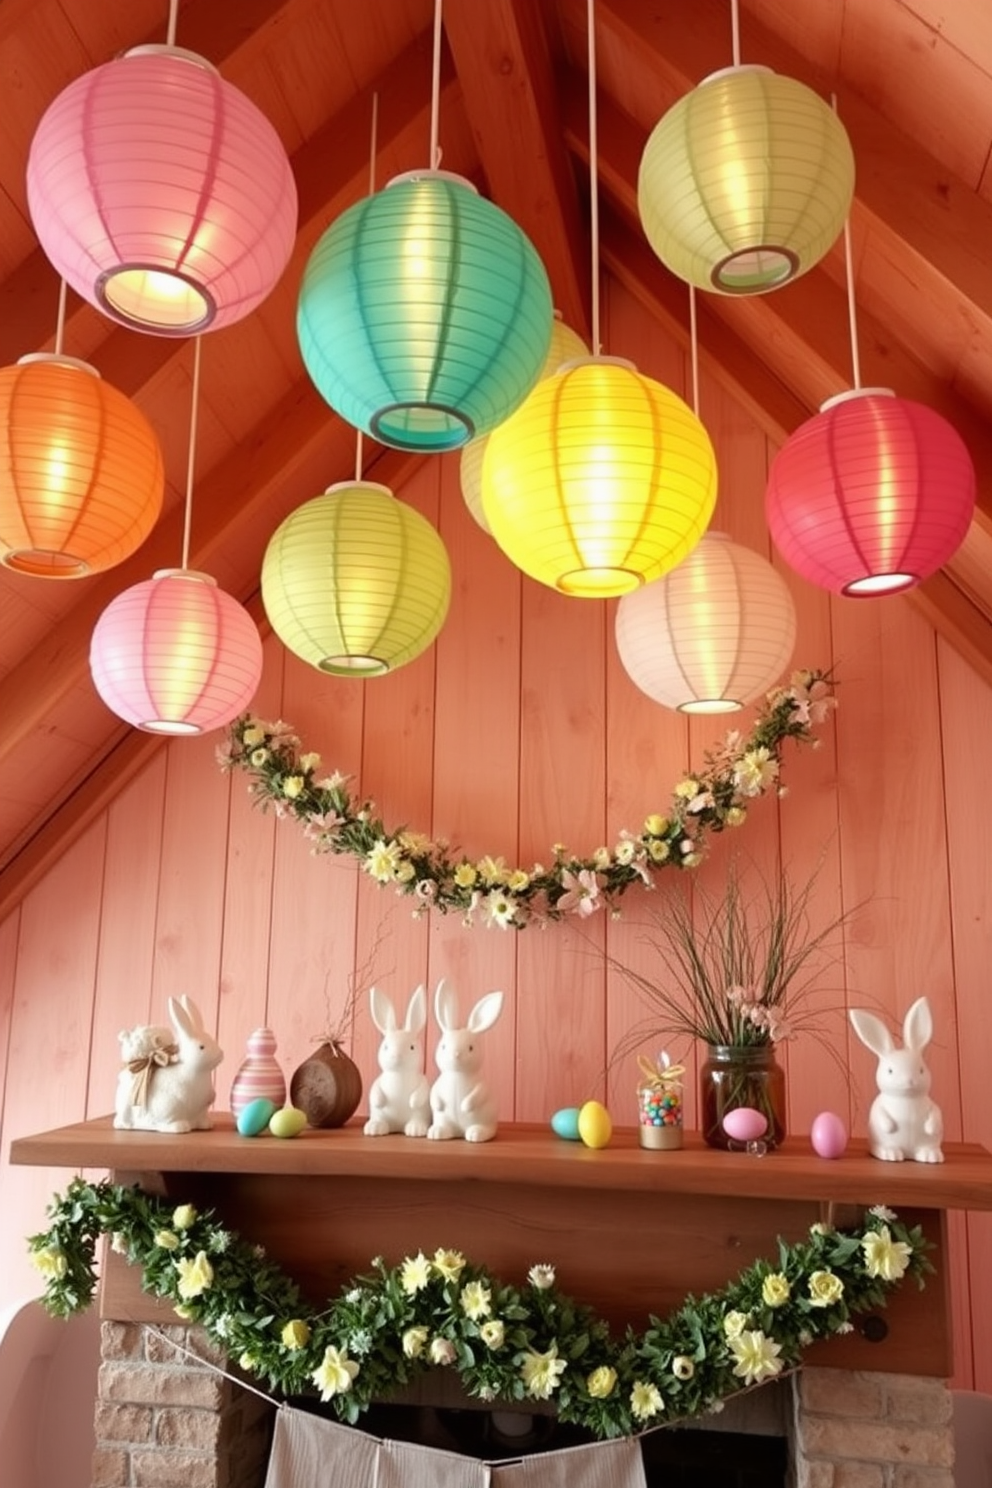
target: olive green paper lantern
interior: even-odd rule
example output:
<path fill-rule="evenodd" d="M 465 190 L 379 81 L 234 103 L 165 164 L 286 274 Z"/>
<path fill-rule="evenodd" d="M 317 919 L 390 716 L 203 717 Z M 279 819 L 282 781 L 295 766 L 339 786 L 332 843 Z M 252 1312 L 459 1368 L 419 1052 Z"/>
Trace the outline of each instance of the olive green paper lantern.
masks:
<path fill-rule="evenodd" d="M 377 482 L 358 481 L 336 484 L 289 515 L 272 535 L 263 560 L 261 583 L 263 605 L 274 630 L 286 648 L 317 669 L 333 675 L 368 677 L 392 671 L 417 657 L 434 641 L 445 620 L 450 600 L 451 578 L 448 556 L 440 536 L 428 520 Z"/>
<path fill-rule="evenodd" d="M 638 207 L 643 229 L 654 252 L 675 275 L 701 289 L 729 294 L 761 293 L 779 287 L 809 270 L 825 255 L 840 234 L 852 202 L 855 172 L 853 153 L 845 129 L 828 104 L 804 84 L 760 66 L 737 65 L 712 74 L 670 108 L 654 128 L 643 151 L 638 178 Z"/>

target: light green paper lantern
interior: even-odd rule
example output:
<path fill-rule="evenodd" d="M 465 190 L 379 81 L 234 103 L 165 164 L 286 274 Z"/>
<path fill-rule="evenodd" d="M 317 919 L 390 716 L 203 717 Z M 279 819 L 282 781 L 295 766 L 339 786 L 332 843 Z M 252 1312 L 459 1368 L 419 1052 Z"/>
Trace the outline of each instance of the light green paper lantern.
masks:
<path fill-rule="evenodd" d="M 450 564 L 443 542 L 429 521 L 383 486 L 369 481 L 337 484 L 291 513 L 272 535 L 263 560 L 261 582 L 263 605 L 274 630 L 287 649 L 319 670 L 334 675 L 373 676 L 392 671 L 419 656 L 434 641 L 447 616 L 451 586 Z"/>
<path fill-rule="evenodd" d="M 851 205 L 855 173 L 853 153 L 844 127 L 829 105 L 807 86 L 763 67 L 737 66 L 712 74 L 665 113 L 649 137 L 642 156 L 638 182 L 638 207 L 643 229 L 655 253 L 675 275 L 701 289 L 729 294 L 752 294 L 771 290 L 806 272 L 826 254 L 842 230 Z"/>
<path fill-rule="evenodd" d="M 297 310 L 297 332 L 304 363 L 321 396 L 346 420 L 383 443 L 406 451 L 437 452 L 456 449 L 499 424 L 519 405 L 536 381 L 548 351 L 552 322 L 552 298 L 545 268 L 532 244 L 511 218 L 458 176 L 437 170 L 397 177 L 385 189 L 358 202 L 331 225 L 314 248 L 304 273 Z"/>

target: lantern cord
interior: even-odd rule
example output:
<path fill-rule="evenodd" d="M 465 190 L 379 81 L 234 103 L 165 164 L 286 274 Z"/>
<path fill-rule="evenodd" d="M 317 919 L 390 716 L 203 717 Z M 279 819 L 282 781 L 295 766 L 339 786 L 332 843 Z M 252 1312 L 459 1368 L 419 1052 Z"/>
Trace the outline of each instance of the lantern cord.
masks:
<path fill-rule="evenodd" d="M 60 278 L 60 286 L 54 351 L 56 356 L 61 356 L 63 352 L 67 294 L 67 284 L 65 278 Z"/>
<path fill-rule="evenodd" d="M 861 389 L 861 378 L 854 283 L 852 245 L 849 212 L 844 223 L 843 236 L 844 240 L 845 274 L 847 295 L 849 330 L 851 346 L 853 386 L 856 391 Z M 831 94 L 831 102 L 834 113 L 838 112 L 836 94 Z"/>
<path fill-rule="evenodd" d="M 442 0 L 435 0 L 432 70 L 432 80 L 430 152 L 429 159 L 430 169 L 435 170 L 439 168 L 441 156 L 439 145 L 439 108 L 442 14 Z"/>
<path fill-rule="evenodd" d="M 689 286 L 690 306 L 690 339 L 693 413 L 699 418 L 699 372 L 695 286 L 691 282 Z"/>
<path fill-rule="evenodd" d="M 733 65 L 738 68 L 741 64 L 740 29 L 738 0 L 731 0 L 732 44 L 732 51 Z"/>
<path fill-rule="evenodd" d="M 192 388 L 192 401 L 189 445 L 187 467 L 182 557 L 182 570 L 188 569 L 190 544 L 192 508 L 192 496 L 196 446 L 200 375 L 201 347 L 201 336 L 195 336 L 194 341 L 194 362 Z"/>
<path fill-rule="evenodd" d="M 369 196 L 374 195 L 376 186 L 377 139 L 378 121 L 378 110 L 379 96 L 377 91 L 373 93 L 370 144 L 369 171 Z M 363 439 L 362 430 L 357 428 L 356 436 L 355 481 L 360 484 L 362 478 L 363 450 Z"/>
<path fill-rule="evenodd" d="M 599 214 L 598 191 L 598 140 L 596 92 L 595 0 L 588 0 L 587 8 L 589 97 L 590 194 L 592 271 L 591 278 L 591 348 L 593 356 L 599 356 L 601 352 L 600 331 L 599 274 Z"/>
<path fill-rule="evenodd" d="M 167 45 L 174 46 L 176 38 L 177 24 L 178 0 L 170 0 L 167 33 Z"/>

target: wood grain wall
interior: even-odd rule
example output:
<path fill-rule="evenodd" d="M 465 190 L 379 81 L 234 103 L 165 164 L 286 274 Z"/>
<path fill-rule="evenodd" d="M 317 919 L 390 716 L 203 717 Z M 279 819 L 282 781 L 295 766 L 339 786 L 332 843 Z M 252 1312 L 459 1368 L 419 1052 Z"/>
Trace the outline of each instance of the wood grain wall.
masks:
<path fill-rule="evenodd" d="M 402 1002 L 418 982 L 451 977 L 464 1004 L 494 986 L 506 992 L 504 1016 L 489 1036 L 487 1067 L 506 1119 L 546 1121 L 557 1107 L 606 1098 L 617 1123 L 633 1124 L 633 1060 L 610 1061 L 618 1042 L 645 1015 L 642 1005 L 604 966 L 601 950 L 650 970 L 643 926 L 668 891 L 628 896 L 623 917 L 517 932 L 464 928 L 457 918 L 413 919 L 409 902 L 375 886 L 352 862 L 313 857 L 297 826 L 252 808 L 244 777 L 221 774 L 212 738 L 168 743 L 0 927 L 0 1141 L 0 1303 L 37 1290 L 22 1238 L 43 1225 L 45 1199 L 68 1175 L 8 1167 L 11 1138 L 112 1109 L 119 1029 L 164 1015 L 167 996 L 188 991 L 199 1001 L 227 1053 L 217 1084 L 223 1106 L 250 1031 L 265 1022 L 277 1032 L 283 1066 L 291 1071 L 340 1015 L 356 980 L 360 994 L 350 1047 L 369 1086 L 378 1066 L 364 992 L 373 980 Z M 992 1112 L 985 1094 L 992 1053 L 988 871 L 992 834 L 986 784 L 992 693 L 903 600 L 835 601 L 787 573 L 800 617 L 795 664 L 834 668 L 841 704 L 818 749 L 786 756 L 786 797 L 758 802 L 741 831 L 717 843 L 699 878 L 717 887 L 732 846 L 767 867 L 781 860 L 801 881 L 820 863 L 814 913 L 823 923 L 848 910 L 842 946 L 823 986 L 834 1058 L 812 1037 L 787 1046 L 790 1129 L 799 1142 L 818 1110 L 836 1109 L 862 1134 L 874 1084 L 874 1058 L 848 1035 L 843 1007 L 871 1003 L 897 1024 L 916 995 L 930 996 L 938 1034 L 929 1059 L 949 1138 L 992 1143 Z M 666 806 L 676 780 L 722 737 L 721 719 L 687 721 L 647 701 L 626 677 L 612 645 L 613 605 L 564 599 L 520 577 L 468 515 L 460 496 L 456 455 L 428 462 L 401 494 L 439 525 L 452 557 L 454 589 L 448 624 L 432 651 L 395 675 L 368 683 L 321 678 L 269 638 L 257 713 L 289 720 L 329 767 L 352 772 L 391 826 L 406 825 L 528 866 L 559 842 L 586 853 Z M 699 409 L 718 451 L 721 485 L 716 527 L 770 555 L 761 499 L 772 449 L 742 411 L 705 380 Z M 991 1314 L 990 1219 L 955 1216 L 953 1258 L 957 1382 L 992 1391 L 992 1331 L 972 1323 Z M 685 360 L 616 289 L 607 298 L 606 347 L 685 392 Z"/>

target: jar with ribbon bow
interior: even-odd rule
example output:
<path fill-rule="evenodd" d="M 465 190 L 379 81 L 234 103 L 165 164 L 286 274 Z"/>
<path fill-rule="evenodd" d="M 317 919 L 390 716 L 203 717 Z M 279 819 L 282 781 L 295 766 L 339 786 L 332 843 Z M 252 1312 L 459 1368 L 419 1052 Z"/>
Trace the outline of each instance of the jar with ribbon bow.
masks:
<path fill-rule="evenodd" d="M 654 1063 L 642 1055 L 638 1056 L 638 1066 L 641 1076 L 637 1089 L 640 1146 L 656 1150 L 669 1150 L 681 1148 L 683 1143 L 683 1080 L 685 1066 L 671 1063 L 668 1053 L 662 1050 Z"/>

